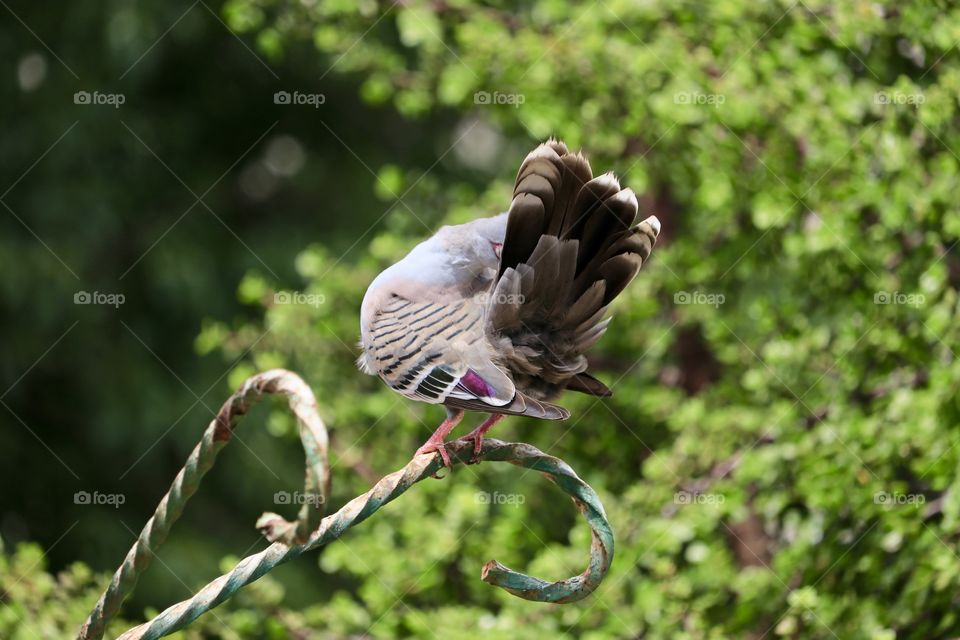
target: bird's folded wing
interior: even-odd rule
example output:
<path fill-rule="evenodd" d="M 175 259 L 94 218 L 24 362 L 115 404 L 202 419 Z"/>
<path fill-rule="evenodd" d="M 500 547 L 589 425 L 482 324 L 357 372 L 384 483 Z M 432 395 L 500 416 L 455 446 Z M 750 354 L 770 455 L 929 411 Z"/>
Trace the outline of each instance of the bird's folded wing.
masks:
<path fill-rule="evenodd" d="M 369 361 L 378 375 L 394 390 L 413 399 L 436 404 L 457 400 L 470 402 L 493 408 L 509 404 L 514 399 L 515 389 L 512 380 L 491 361 L 484 328 L 484 306 L 470 299 L 417 302 L 395 294 L 377 312 L 371 324 L 370 342 L 366 347 Z"/>

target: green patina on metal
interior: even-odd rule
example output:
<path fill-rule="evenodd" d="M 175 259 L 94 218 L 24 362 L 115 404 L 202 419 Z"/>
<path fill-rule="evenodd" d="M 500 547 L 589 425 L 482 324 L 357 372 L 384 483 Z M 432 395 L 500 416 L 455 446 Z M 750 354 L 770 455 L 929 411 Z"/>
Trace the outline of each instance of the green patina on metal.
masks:
<path fill-rule="evenodd" d="M 297 521 L 291 523 L 275 513 L 264 513 L 256 525 L 273 544 L 263 551 L 244 558 L 231 571 L 210 582 L 193 597 L 169 607 L 153 619 L 120 635 L 121 640 L 150 640 L 169 635 L 230 598 L 234 593 L 279 565 L 339 538 L 347 529 L 364 520 L 418 482 L 437 473 L 443 467 L 439 455 L 417 455 L 404 468 L 382 478 L 370 491 L 350 501 L 335 513 L 320 519 L 329 489 L 326 429 L 318 414 L 314 394 L 298 375 L 284 370 L 273 370 L 251 377 L 221 408 L 120 566 L 78 634 L 79 640 L 100 640 L 107 621 L 117 613 L 124 598 L 131 593 L 140 574 L 148 567 L 154 551 L 164 540 L 218 454 L 232 436 L 233 429 L 252 404 L 266 394 L 285 394 L 298 421 L 306 456 L 305 493 L 318 496 L 302 506 Z M 491 559 L 482 569 L 481 579 L 526 600 L 557 603 L 580 601 L 594 591 L 605 575 L 614 555 L 614 537 L 597 494 L 564 462 L 525 443 L 508 443 L 488 438 L 475 460 L 472 441 L 454 441 L 446 446 L 453 463 L 504 462 L 540 471 L 567 493 L 585 517 L 593 533 L 589 563 L 583 574 L 552 583 L 514 571 Z"/>

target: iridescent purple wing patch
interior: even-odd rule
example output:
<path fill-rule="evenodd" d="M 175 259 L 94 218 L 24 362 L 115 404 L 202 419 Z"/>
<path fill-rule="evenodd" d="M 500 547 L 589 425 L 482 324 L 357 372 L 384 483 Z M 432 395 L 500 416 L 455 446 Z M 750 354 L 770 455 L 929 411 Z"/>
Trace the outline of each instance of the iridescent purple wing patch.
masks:
<path fill-rule="evenodd" d="M 459 385 L 475 396 L 480 398 L 489 397 L 494 397 L 495 391 L 482 377 L 471 369 L 468 370 L 465 375 L 460 378 Z"/>

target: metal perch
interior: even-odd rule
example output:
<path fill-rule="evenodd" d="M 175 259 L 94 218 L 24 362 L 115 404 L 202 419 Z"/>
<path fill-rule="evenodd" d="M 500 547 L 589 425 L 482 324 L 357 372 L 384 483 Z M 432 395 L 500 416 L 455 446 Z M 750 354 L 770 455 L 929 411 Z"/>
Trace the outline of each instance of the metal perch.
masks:
<path fill-rule="evenodd" d="M 219 451 L 229 440 L 240 417 L 264 394 L 285 394 L 297 419 L 307 458 L 305 492 L 319 497 L 302 506 L 297 522 L 289 522 L 274 513 L 265 513 L 256 524 L 273 544 L 263 551 L 244 558 L 230 572 L 213 580 L 190 598 L 168 608 L 153 619 L 122 634 L 121 640 L 153 640 L 173 633 L 226 600 L 243 587 L 283 563 L 330 542 L 423 479 L 432 476 L 443 467 L 438 454 L 416 456 L 404 468 L 382 478 L 370 491 L 350 501 L 335 513 L 319 520 L 329 487 L 326 430 L 317 413 L 316 402 L 310 389 L 296 373 L 277 369 L 253 376 L 224 404 L 151 517 L 78 634 L 78 640 L 100 640 L 107 621 L 117 613 L 124 598 L 132 592 L 139 574 L 148 566 L 154 551 L 164 540 Z M 526 600 L 557 603 L 575 602 L 590 595 L 602 580 L 612 560 L 614 547 L 613 535 L 598 496 L 566 463 L 529 445 L 485 439 L 478 461 L 507 462 L 542 472 L 570 496 L 591 527 L 592 539 L 589 565 L 582 574 L 553 583 L 513 571 L 492 559 L 482 568 L 481 579 Z M 455 441 L 446 446 L 454 465 L 473 461 L 473 441 Z"/>

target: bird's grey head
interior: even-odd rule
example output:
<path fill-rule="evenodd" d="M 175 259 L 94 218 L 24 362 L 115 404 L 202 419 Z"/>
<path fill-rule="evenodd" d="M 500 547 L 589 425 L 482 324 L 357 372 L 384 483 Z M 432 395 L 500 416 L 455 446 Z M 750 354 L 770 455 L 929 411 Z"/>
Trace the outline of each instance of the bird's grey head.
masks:
<path fill-rule="evenodd" d="M 450 258 L 450 266 L 466 275 L 479 276 L 491 269 L 495 272 L 499 269 L 500 254 L 505 234 L 507 213 L 492 217 L 479 219 L 460 225 L 450 225 L 442 227 L 433 238 Z"/>
<path fill-rule="evenodd" d="M 499 269 L 500 251 L 505 233 L 507 217 L 506 213 L 493 217 L 476 220 L 460 225 L 444 226 L 431 237 L 418 245 L 405 257 L 381 273 L 371 284 L 365 296 L 361 314 L 365 325 L 376 305 L 377 293 L 394 293 L 414 299 L 423 297 L 425 291 L 458 291 L 465 296 L 474 295 L 490 286 Z"/>

